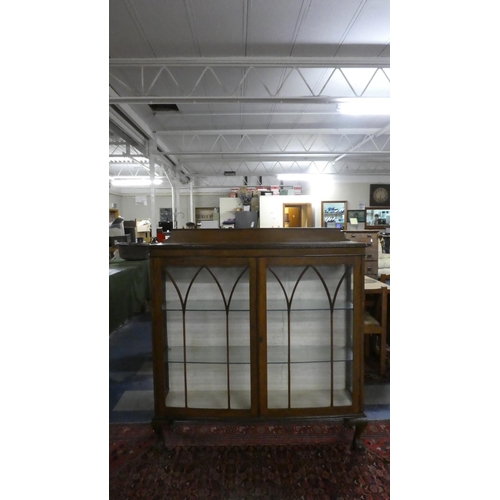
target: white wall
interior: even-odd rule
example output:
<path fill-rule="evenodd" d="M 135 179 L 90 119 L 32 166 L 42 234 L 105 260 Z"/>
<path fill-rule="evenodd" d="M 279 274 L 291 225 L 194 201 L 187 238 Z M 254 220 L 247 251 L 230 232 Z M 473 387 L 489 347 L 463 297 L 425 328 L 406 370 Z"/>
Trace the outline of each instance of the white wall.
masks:
<path fill-rule="evenodd" d="M 295 196 L 261 196 L 259 200 L 259 209 L 260 227 L 262 228 L 283 227 L 283 204 L 300 203 L 311 203 L 313 213 L 312 215 L 313 227 L 317 227 L 315 212 L 315 205 L 313 197 L 306 195 L 299 195 Z"/>
<path fill-rule="evenodd" d="M 149 194 L 143 193 L 131 194 L 127 193 L 120 196 L 110 195 L 110 208 L 112 202 L 116 202 L 115 198 L 119 198 L 121 202 L 117 202 L 120 215 L 126 220 L 146 218 L 152 219 L 151 208 L 151 198 Z M 177 222 L 179 227 L 183 227 L 185 223 L 191 221 L 190 202 L 190 198 L 189 193 L 181 193 L 179 202 L 180 206 L 176 207 L 178 214 Z M 219 194 L 209 195 L 193 195 L 193 207 L 219 207 Z M 160 208 L 172 208 L 172 199 L 171 194 L 155 194 L 155 208 L 156 220 L 159 220 Z M 136 201 L 136 197 L 146 200 L 146 204 Z"/>
<path fill-rule="evenodd" d="M 282 202 L 293 203 L 311 203 L 313 212 L 313 222 L 316 227 L 321 227 L 321 201 L 347 201 L 348 209 L 359 209 L 360 204 L 369 205 L 369 196 L 370 184 L 375 182 L 334 182 L 330 180 L 324 180 L 316 186 L 305 182 L 294 183 L 302 186 L 303 195 L 291 196 L 283 196 L 261 197 L 260 218 L 260 227 L 275 227 L 282 226 Z M 109 194 L 110 208 L 112 202 L 116 203 L 120 214 L 126 221 L 138 218 L 151 218 L 151 201 L 148 191 L 135 193 Z M 223 191 L 204 194 L 197 193 L 193 194 L 193 207 L 219 207 L 219 198 L 228 196 L 229 192 Z M 180 205 L 177 209 L 179 213 L 177 221 L 179 227 L 183 227 L 185 223 L 190 221 L 190 200 L 189 191 L 183 190 L 180 195 Z M 164 191 L 155 195 L 155 207 L 156 219 L 159 220 L 159 208 L 172 208 L 172 202 L 170 192 Z M 135 195 L 145 197 L 148 204 L 136 203 Z M 384 178 L 377 182 L 388 183 L 388 179 Z M 361 224 L 357 229 L 362 229 Z M 269 203 L 269 207 L 265 206 Z"/>
<path fill-rule="evenodd" d="M 121 208 L 122 196 L 110 193 L 109 196 L 109 208 L 114 208 L 118 209 L 120 215 L 121 213 Z M 113 206 L 113 204 L 116 204 L 116 207 Z"/>

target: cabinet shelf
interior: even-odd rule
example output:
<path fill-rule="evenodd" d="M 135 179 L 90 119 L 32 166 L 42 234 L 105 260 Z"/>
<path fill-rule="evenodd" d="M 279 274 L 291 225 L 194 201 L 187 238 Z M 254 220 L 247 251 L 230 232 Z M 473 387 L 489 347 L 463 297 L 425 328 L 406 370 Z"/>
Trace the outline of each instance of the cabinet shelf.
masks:
<path fill-rule="evenodd" d="M 291 408 L 325 408 L 330 407 L 331 395 L 331 391 L 327 389 L 319 389 L 317 390 L 292 390 L 291 397 Z M 289 408 L 288 401 L 288 391 L 284 390 L 268 390 L 268 405 L 270 409 L 285 409 Z M 348 406 L 352 405 L 352 395 L 348 390 L 333 390 L 333 404 L 335 407 L 340 406 Z"/>
<path fill-rule="evenodd" d="M 205 364 L 226 364 L 226 347 L 222 345 L 220 346 L 192 346 L 186 347 L 186 363 Z M 329 345 L 312 346 L 310 345 L 298 345 L 290 347 L 290 356 L 292 364 L 301 363 L 321 363 L 330 362 L 331 353 L 331 349 Z M 229 346 L 229 364 L 250 364 L 250 346 Z M 274 346 L 270 345 L 267 349 L 267 362 L 270 364 L 279 364 L 286 363 L 288 358 L 288 350 L 286 346 Z M 344 346 L 334 346 L 333 361 L 338 362 L 353 361 L 353 356 L 352 349 L 349 349 Z M 169 347 L 165 358 L 170 363 L 184 363 L 184 350 L 182 346 Z"/>
<path fill-rule="evenodd" d="M 330 362 L 331 358 L 331 349 L 330 345 L 311 346 L 312 345 L 298 345 L 290 347 L 290 360 L 291 364 L 311 363 L 321 363 Z M 267 364 L 282 364 L 287 362 L 288 356 L 288 348 L 285 346 L 275 346 L 269 345 L 267 348 Z M 353 356 L 352 350 L 342 346 L 334 346 L 333 359 L 334 362 L 338 362 L 353 361 Z"/>
<path fill-rule="evenodd" d="M 170 391 L 167 396 L 165 402 L 166 407 L 179 408 L 217 409 L 228 409 L 228 395 L 226 390 L 190 390 L 188 394 L 188 399 L 187 406 L 185 406 L 185 395 L 183 391 Z M 232 390 L 230 393 L 230 408 L 236 410 L 251 409 L 251 394 L 250 390 Z"/>
<path fill-rule="evenodd" d="M 220 300 L 198 300 L 189 302 L 186 308 L 186 312 L 198 312 L 202 311 L 225 312 L 224 303 Z M 297 311 L 329 311 L 330 309 L 325 300 L 296 300 L 292 302 L 292 312 Z M 249 312 L 249 304 L 248 300 L 232 300 L 230 306 L 229 312 Z M 267 311 L 287 311 L 286 303 L 282 300 L 267 300 Z M 167 301 L 163 304 L 162 309 L 177 312 L 182 311 L 181 303 L 177 300 Z M 353 302 L 337 299 L 334 306 L 334 310 L 353 310 Z"/>
<path fill-rule="evenodd" d="M 227 391 L 223 390 L 214 390 L 210 391 L 189 391 L 187 406 L 185 404 L 185 396 L 183 391 L 170 391 L 167 396 L 165 402 L 165 407 L 178 408 L 221 409 L 229 409 Z M 291 408 L 313 408 L 330 407 L 331 395 L 331 391 L 326 389 L 322 390 L 306 390 L 292 391 L 291 398 Z M 251 406 L 251 395 L 250 391 L 240 390 L 235 391 L 231 391 L 230 408 L 236 410 L 248 410 Z M 288 391 L 284 390 L 270 390 L 268 393 L 268 400 L 272 402 L 269 408 L 276 409 L 285 409 L 289 408 L 288 399 Z M 334 390 L 333 395 L 333 402 L 335 407 L 346 407 L 352 405 L 352 394 L 346 390 Z"/>
<path fill-rule="evenodd" d="M 209 364 L 226 364 L 226 346 L 190 346 L 186 348 L 186 363 Z M 230 364 L 250 364 L 250 350 L 249 346 L 233 346 L 229 348 L 229 356 Z M 168 362 L 173 363 L 184 363 L 184 349 L 180 346 L 168 348 Z"/>

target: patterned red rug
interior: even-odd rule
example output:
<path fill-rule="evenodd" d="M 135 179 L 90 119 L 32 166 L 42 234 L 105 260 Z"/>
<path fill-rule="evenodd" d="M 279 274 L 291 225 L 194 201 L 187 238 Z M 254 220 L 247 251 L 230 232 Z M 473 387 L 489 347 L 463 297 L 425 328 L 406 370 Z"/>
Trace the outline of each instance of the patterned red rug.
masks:
<path fill-rule="evenodd" d="M 367 500 L 389 499 L 390 437 L 390 421 L 371 421 L 361 436 L 367 451 L 355 452 L 349 448 L 354 430 L 341 424 L 314 420 L 280 424 L 271 423 L 237 424 L 215 423 L 176 423 L 164 435 L 164 443 L 159 441 L 148 424 L 110 425 L 110 500 L 122 500 L 141 498 L 152 500 L 198 499 L 241 500 L 254 498 L 278 500 L 308 499 Z"/>

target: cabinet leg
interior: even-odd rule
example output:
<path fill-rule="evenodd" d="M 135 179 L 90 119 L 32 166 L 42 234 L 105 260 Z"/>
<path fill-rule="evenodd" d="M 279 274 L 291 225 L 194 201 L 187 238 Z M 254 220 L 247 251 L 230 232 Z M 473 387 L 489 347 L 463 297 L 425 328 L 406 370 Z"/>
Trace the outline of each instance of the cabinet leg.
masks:
<path fill-rule="evenodd" d="M 163 440 L 163 436 L 162 431 L 165 426 L 170 426 L 174 423 L 172 422 L 174 421 L 166 420 L 163 418 L 156 418 L 154 416 L 151 422 L 151 426 L 152 428 L 159 440 Z"/>
<path fill-rule="evenodd" d="M 353 439 L 351 445 L 351 449 L 355 451 L 362 451 L 366 450 L 361 440 L 361 435 L 364 430 L 367 426 L 368 422 L 366 417 L 359 417 L 361 418 L 345 419 L 344 423 L 348 426 L 353 426 L 355 427 Z"/>

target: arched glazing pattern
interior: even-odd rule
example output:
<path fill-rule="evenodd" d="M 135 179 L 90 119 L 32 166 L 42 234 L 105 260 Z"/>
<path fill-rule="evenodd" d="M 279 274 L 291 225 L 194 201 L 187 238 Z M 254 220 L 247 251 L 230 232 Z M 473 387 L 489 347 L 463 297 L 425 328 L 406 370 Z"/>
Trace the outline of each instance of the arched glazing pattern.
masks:
<path fill-rule="evenodd" d="M 268 408 L 321 408 L 347 406 L 352 404 L 353 355 L 352 350 L 353 335 L 352 266 L 340 264 L 324 266 L 270 266 L 267 270 L 267 370 Z"/>
<path fill-rule="evenodd" d="M 250 312 L 249 267 L 215 267 L 202 265 L 198 267 L 171 266 L 164 269 L 165 285 L 165 347 L 164 358 L 166 365 L 168 394 L 166 400 L 166 407 L 234 409 L 249 409 L 251 405 L 250 384 Z"/>

